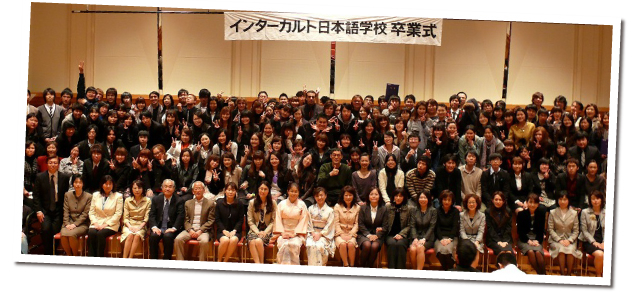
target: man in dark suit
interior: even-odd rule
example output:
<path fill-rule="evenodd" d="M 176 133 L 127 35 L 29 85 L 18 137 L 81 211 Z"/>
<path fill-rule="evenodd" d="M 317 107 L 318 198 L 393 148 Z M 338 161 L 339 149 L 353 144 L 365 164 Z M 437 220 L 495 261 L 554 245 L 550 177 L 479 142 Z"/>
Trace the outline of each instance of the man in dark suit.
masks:
<path fill-rule="evenodd" d="M 169 179 L 165 179 L 162 185 L 162 193 L 152 198 L 152 203 L 149 215 L 149 219 L 150 233 L 149 237 L 150 259 L 158 259 L 159 241 L 163 239 L 164 251 L 163 259 L 167 260 L 171 259 L 174 247 L 174 240 L 183 228 L 184 218 L 184 204 L 182 200 L 176 196 L 173 196 L 175 188 L 174 180 Z"/>
<path fill-rule="evenodd" d="M 53 236 L 61 230 L 63 211 L 64 194 L 68 191 L 70 178 L 62 173 L 58 172 L 59 166 L 59 158 L 55 156 L 47 158 L 48 171 L 37 174 L 33 190 L 33 194 L 34 210 L 41 225 L 41 235 L 46 255 L 53 255 L 53 251 L 54 240 Z"/>
<path fill-rule="evenodd" d="M 84 188 L 86 192 L 93 193 L 99 191 L 101 186 L 99 184 L 102 177 L 110 173 L 110 168 L 108 163 L 102 159 L 103 155 L 103 150 L 101 144 L 96 144 L 91 147 L 90 154 L 91 152 L 91 157 L 85 160 L 83 165 L 82 178 L 84 182 Z"/>
<path fill-rule="evenodd" d="M 409 146 L 406 148 L 402 149 L 401 153 L 400 169 L 405 173 L 412 169 L 417 167 L 417 157 L 423 156 L 425 152 L 424 149 L 419 149 L 420 138 L 418 133 L 419 132 L 415 131 L 410 134 L 408 138 L 408 142 Z"/>
<path fill-rule="evenodd" d="M 148 138 L 149 134 L 147 131 L 143 130 L 138 132 L 138 144 L 135 145 L 130 148 L 129 162 L 130 160 L 130 163 L 132 159 L 137 158 L 140 152 L 145 149 L 148 149 Z"/>
<path fill-rule="evenodd" d="M 152 147 L 157 144 L 161 143 L 163 140 L 162 136 L 163 134 L 163 126 L 155 121 L 152 120 L 152 114 L 148 111 L 144 111 L 141 115 L 141 123 L 137 125 L 137 129 L 139 132 L 144 130 L 149 133 L 148 140 L 148 147 Z"/>
<path fill-rule="evenodd" d="M 588 137 L 586 132 L 582 131 L 577 133 L 576 138 L 576 146 L 571 147 L 569 150 L 569 156 L 578 160 L 579 164 L 579 173 L 584 174 L 586 173 L 586 167 L 591 160 L 595 160 L 598 165 L 598 174 L 602 172 L 600 168 L 602 160 L 601 155 L 597 147 L 588 145 Z"/>
<path fill-rule="evenodd" d="M 311 90 L 307 92 L 306 99 L 306 104 L 300 106 L 301 111 L 302 110 L 304 118 L 309 121 L 315 121 L 319 114 L 323 113 L 323 106 L 318 104 L 317 103 L 317 95 L 315 91 Z"/>
<path fill-rule="evenodd" d="M 482 202 L 485 203 L 488 208 L 491 206 L 492 194 L 497 191 L 502 191 L 507 199 L 510 193 L 510 187 L 509 183 L 510 179 L 508 172 L 500 168 L 502 161 L 501 155 L 497 153 L 490 154 L 490 156 L 488 161 L 491 166 L 488 171 L 483 172 L 481 179 L 482 191 Z"/>
<path fill-rule="evenodd" d="M 563 195 L 566 195 L 569 201 L 569 207 L 574 209 L 579 212 L 587 206 L 585 202 L 586 190 L 585 183 L 586 176 L 581 174 L 578 166 L 579 162 L 574 158 L 570 158 L 566 160 L 566 170 L 558 175 L 556 179 L 555 192 L 556 199 Z"/>

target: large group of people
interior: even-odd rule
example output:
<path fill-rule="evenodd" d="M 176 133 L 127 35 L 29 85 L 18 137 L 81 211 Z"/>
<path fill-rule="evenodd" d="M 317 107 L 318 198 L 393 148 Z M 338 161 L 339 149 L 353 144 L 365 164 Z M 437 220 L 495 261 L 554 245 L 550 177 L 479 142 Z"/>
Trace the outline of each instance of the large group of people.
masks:
<path fill-rule="evenodd" d="M 178 260 L 185 259 L 185 243 L 198 240 L 200 261 L 207 260 L 210 247 L 217 240 L 217 261 L 229 261 L 242 241 L 256 263 L 264 263 L 265 246 L 276 244 L 278 264 L 300 264 L 301 249 L 305 247 L 308 265 L 325 265 L 338 250 L 343 266 L 373 267 L 384 244 L 389 268 L 424 269 L 427 251 L 432 248 L 444 270 L 471 270 L 456 255 L 458 248 L 486 255 L 489 248 L 495 255 L 523 253 L 538 274 L 546 274 L 544 253 L 547 249 L 565 276 L 571 274 L 575 259 L 580 259 L 583 252 L 594 256 L 597 276 L 601 275 L 604 246 L 606 175 L 609 122 L 609 113 L 575 100 L 569 108 L 565 96 L 555 97 L 551 110 L 545 109 L 543 93 L 535 92 L 529 106 L 508 108 L 504 101 L 476 100 L 460 92 L 449 97 L 447 105 L 433 99 L 422 101 L 412 95 L 400 96 L 353 96 L 350 103 L 341 103 L 304 88 L 291 97 L 284 94 L 272 99 L 262 90 L 249 107 L 246 98 L 215 95 L 203 88 L 197 96 L 182 88 L 175 97 L 154 91 L 146 98 L 111 88 L 105 90 L 86 86 L 81 63 L 76 95 L 67 87 L 58 98 L 53 88 L 43 90 L 44 105 L 27 105 L 24 181 L 24 214 L 40 222 L 44 254 L 54 254 L 54 235 L 60 233 L 62 247 L 66 255 L 79 255 L 79 238 L 87 234 L 88 256 L 105 256 L 107 239 L 119 231 L 123 257 L 132 257 L 149 239 L 149 258 L 171 259 L 174 249 Z M 511 235 L 516 221 L 517 242 Z"/>

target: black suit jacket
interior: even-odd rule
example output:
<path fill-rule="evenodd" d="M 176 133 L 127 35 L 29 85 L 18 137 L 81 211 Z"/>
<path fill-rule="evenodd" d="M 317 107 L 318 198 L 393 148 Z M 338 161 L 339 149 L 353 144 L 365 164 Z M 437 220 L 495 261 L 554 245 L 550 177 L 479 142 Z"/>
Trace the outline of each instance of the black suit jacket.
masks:
<path fill-rule="evenodd" d="M 179 197 L 172 195 L 168 212 L 169 212 L 169 216 L 167 226 L 169 228 L 176 228 L 177 232 L 183 229 L 184 219 L 185 215 L 184 210 L 184 201 L 179 198 Z M 165 201 L 165 196 L 161 193 L 158 195 L 153 197 L 149 215 L 149 219 L 148 221 L 150 229 L 154 227 L 158 227 L 160 229 L 162 225 Z"/>
<path fill-rule="evenodd" d="M 434 198 L 438 198 L 442 191 L 446 190 L 450 190 L 455 196 L 454 200 L 453 205 L 461 206 L 462 202 L 461 193 L 462 178 L 461 173 L 457 167 L 450 173 L 446 170 L 444 166 L 440 166 L 435 173 L 435 182 L 432 194 Z"/>
<path fill-rule="evenodd" d="M 520 241 L 526 243 L 529 241 L 527 234 L 530 232 L 530 228 L 532 225 L 530 211 L 526 209 L 526 210 L 519 212 L 516 219 L 517 229 L 517 233 Z M 535 212 L 533 231 L 536 237 L 535 239 L 541 244 L 543 243 L 545 230 L 545 225 L 546 209 L 543 205 L 539 205 Z"/>
<path fill-rule="evenodd" d="M 97 168 L 96 174 L 93 174 L 93 170 L 94 166 L 93 162 L 91 158 L 84 160 L 82 176 L 84 183 L 84 188 L 86 192 L 93 193 L 96 191 L 100 190 L 100 182 L 103 176 L 110 174 L 110 169 L 109 165 L 106 161 L 102 159 Z"/>
<path fill-rule="evenodd" d="M 492 198 L 494 192 L 498 191 L 502 191 L 506 196 L 508 198 L 510 191 L 510 176 L 506 170 L 500 169 L 498 175 L 498 179 L 495 181 L 490 173 L 490 170 L 483 172 L 481 179 L 482 193 L 482 200 L 487 206 L 491 206 L 491 202 Z"/>
<path fill-rule="evenodd" d="M 579 169 L 578 172 L 582 173 L 586 173 L 586 167 L 590 160 L 594 160 L 598 163 L 598 173 L 602 172 L 601 168 L 601 164 L 602 160 L 601 154 L 597 147 L 588 145 L 585 149 L 585 165 L 579 165 Z M 580 164 L 581 162 L 581 150 L 578 146 L 574 146 L 569 149 L 568 153 L 571 158 L 576 158 Z"/>
<path fill-rule="evenodd" d="M 57 174 L 57 201 L 55 205 L 55 209 L 50 209 L 51 199 L 49 192 L 51 186 L 48 171 L 37 173 L 33 189 L 33 195 L 34 211 L 36 212 L 41 211 L 46 216 L 53 214 L 60 217 L 63 213 L 64 194 L 68 191 L 70 177 L 58 171 Z"/>
<path fill-rule="evenodd" d="M 372 224 L 371 213 L 371 206 L 368 204 L 361 206 L 361 208 L 358 217 L 358 225 L 359 231 L 357 232 L 366 237 L 372 234 L 374 234 L 381 238 L 383 237 L 383 232 L 376 232 L 376 228 L 381 227 L 385 218 L 386 214 L 386 206 L 379 206 L 377 210 L 376 216 L 374 221 Z"/>
<path fill-rule="evenodd" d="M 113 142 L 112 146 L 111 153 L 108 151 L 107 142 L 105 141 L 102 143 L 101 144 L 103 151 L 103 159 L 108 160 L 112 160 L 115 158 L 110 154 L 115 152 L 117 148 L 121 147 L 125 148 L 125 146 L 123 142 L 119 139 L 117 139 Z"/>
<path fill-rule="evenodd" d="M 516 200 L 523 202 L 527 201 L 527 198 L 530 193 L 534 192 L 534 188 L 532 174 L 528 172 L 523 172 L 521 176 L 521 186 L 522 184 L 521 190 L 518 190 L 517 184 L 515 179 L 514 174 L 510 174 L 509 187 L 510 185 L 510 192 L 508 201 L 508 205 L 510 206 L 513 211 L 517 209 Z"/>
<path fill-rule="evenodd" d="M 401 170 L 405 173 L 412 169 L 417 168 L 417 163 L 414 158 L 413 155 L 407 163 L 406 158 L 406 157 L 409 151 L 410 151 L 410 147 L 406 148 L 401 150 L 400 166 Z M 418 158 L 423 156 L 425 152 L 426 151 L 419 148 L 417 150 L 417 156 Z"/>

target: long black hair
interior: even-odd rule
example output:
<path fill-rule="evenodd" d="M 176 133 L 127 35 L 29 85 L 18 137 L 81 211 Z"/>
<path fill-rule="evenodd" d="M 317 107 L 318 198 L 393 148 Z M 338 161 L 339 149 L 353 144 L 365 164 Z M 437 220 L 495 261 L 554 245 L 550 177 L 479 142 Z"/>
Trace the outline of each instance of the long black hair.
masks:
<path fill-rule="evenodd" d="M 258 188 L 264 185 L 268 188 L 268 193 L 266 197 L 266 204 L 267 208 L 266 210 L 266 214 L 268 214 L 274 211 L 271 193 L 271 183 L 266 180 L 264 180 L 260 183 Z M 263 203 L 259 193 L 255 196 L 254 201 L 254 208 L 255 212 L 260 212 L 261 204 Z"/>

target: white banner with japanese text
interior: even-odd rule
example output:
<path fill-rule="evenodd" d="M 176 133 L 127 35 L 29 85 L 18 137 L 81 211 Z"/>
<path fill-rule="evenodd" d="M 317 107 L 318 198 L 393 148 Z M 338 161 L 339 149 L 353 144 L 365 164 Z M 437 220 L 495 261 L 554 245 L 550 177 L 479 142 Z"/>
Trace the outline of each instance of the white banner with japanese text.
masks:
<path fill-rule="evenodd" d="M 285 13 L 225 12 L 225 40 L 279 40 L 312 41 L 360 42 L 377 43 L 395 43 L 406 44 L 441 45 L 442 19 L 403 17 L 348 17 Z"/>

